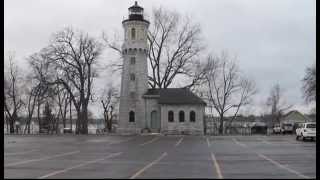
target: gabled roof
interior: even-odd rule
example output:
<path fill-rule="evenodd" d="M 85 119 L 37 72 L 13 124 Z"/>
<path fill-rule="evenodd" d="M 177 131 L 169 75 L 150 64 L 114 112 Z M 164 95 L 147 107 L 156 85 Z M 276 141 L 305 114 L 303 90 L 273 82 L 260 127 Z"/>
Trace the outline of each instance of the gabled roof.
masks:
<path fill-rule="evenodd" d="M 206 105 L 206 103 L 199 97 L 186 88 L 168 88 L 166 89 L 147 89 L 149 90 L 145 93 L 144 97 L 148 97 L 152 96 L 156 97 L 157 96 L 159 98 L 158 101 L 159 104 L 198 104 Z"/>
<path fill-rule="evenodd" d="M 304 121 L 310 121 L 310 118 L 306 116 L 303 115 L 303 114 L 296 110 L 293 110 L 289 112 L 282 118 L 282 121 L 295 121 L 295 122 L 299 121 L 303 122 Z"/>

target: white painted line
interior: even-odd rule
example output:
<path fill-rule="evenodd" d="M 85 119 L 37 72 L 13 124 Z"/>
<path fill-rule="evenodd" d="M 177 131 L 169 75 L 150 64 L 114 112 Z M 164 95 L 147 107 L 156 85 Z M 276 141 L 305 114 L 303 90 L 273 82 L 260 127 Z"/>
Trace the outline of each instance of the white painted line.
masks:
<path fill-rule="evenodd" d="M 158 139 L 160 138 L 158 137 L 157 137 L 153 138 L 153 139 L 142 144 L 139 145 L 141 146 L 145 146 L 143 145 L 149 144 L 157 140 Z"/>
<path fill-rule="evenodd" d="M 262 141 L 262 142 L 269 145 L 271 145 L 273 144 L 265 140 Z"/>
<path fill-rule="evenodd" d="M 220 179 L 223 179 L 222 173 L 221 172 L 220 167 L 217 160 L 216 159 L 214 153 L 211 153 L 211 157 L 214 163 L 215 168 L 218 175 L 219 180 Z"/>
<path fill-rule="evenodd" d="M 286 170 L 297 175 L 302 178 L 310 178 L 312 177 L 306 176 L 298 172 L 283 165 L 269 158 L 262 154 L 258 154 L 260 157 L 266 160 L 267 160 L 278 167 Z"/>
<path fill-rule="evenodd" d="M 122 153 L 123 152 L 119 152 L 117 153 L 113 153 L 109 155 L 104 158 L 96 159 L 97 160 L 88 161 L 84 163 L 73 166 L 62 170 L 52 172 L 52 173 L 47 174 L 40 177 L 38 177 L 38 179 L 42 179 L 46 178 L 59 174 L 67 172 L 73 169 L 74 169 L 87 165 L 95 163 L 101 161 L 106 160 L 106 159 L 121 155 Z"/>
<path fill-rule="evenodd" d="M 110 145 L 115 144 L 119 144 L 125 142 L 127 142 L 135 138 L 136 137 L 131 137 L 127 139 L 122 141 L 114 142 L 110 143 Z"/>
<path fill-rule="evenodd" d="M 175 147 L 179 146 L 179 145 L 182 141 L 184 137 L 182 137 L 175 145 Z"/>
<path fill-rule="evenodd" d="M 267 141 L 263 138 L 256 138 L 259 140 L 263 143 L 270 145 L 271 145 L 273 144 Z"/>
<path fill-rule="evenodd" d="M 239 142 L 234 138 L 232 138 L 233 142 L 237 144 L 238 145 L 243 146 L 241 147 L 246 147 L 248 146 L 244 144 Z"/>
<path fill-rule="evenodd" d="M 106 142 L 110 142 L 110 140 L 108 139 L 95 139 L 93 140 L 89 140 L 85 142 L 90 143 L 99 143 Z"/>
<path fill-rule="evenodd" d="M 31 150 L 29 151 L 20 152 L 14 153 L 5 153 L 4 156 L 16 155 L 25 154 L 26 154 L 37 151 L 39 150 Z"/>
<path fill-rule="evenodd" d="M 14 166 L 28 163 L 40 161 L 51 159 L 53 158 L 65 156 L 81 152 L 79 151 L 72 151 L 74 152 L 62 153 L 64 154 L 59 154 L 52 156 L 48 156 L 43 158 L 35 159 L 28 160 L 14 163 L 6 164 L 5 167 L 12 166 Z"/>
<path fill-rule="evenodd" d="M 208 147 L 212 146 L 211 145 L 210 140 L 209 142 L 208 136 L 206 139 Z"/>
<path fill-rule="evenodd" d="M 136 173 L 130 177 L 130 179 L 134 179 L 140 175 L 145 171 L 151 167 L 158 162 L 168 154 L 165 152 L 164 152 L 160 157 L 152 162 L 141 169 Z"/>

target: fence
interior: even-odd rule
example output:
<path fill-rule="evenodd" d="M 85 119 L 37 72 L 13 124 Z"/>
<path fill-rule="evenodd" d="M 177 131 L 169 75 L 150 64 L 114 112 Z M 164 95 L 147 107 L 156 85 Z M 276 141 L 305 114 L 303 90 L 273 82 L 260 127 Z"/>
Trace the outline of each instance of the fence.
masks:
<path fill-rule="evenodd" d="M 224 131 L 223 135 L 252 135 L 252 131 L 251 127 L 234 127 L 230 126 L 232 127 L 226 128 L 225 127 Z M 205 132 L 206 135 L 212 135 L 216 136 L 220 135 L 219 132 L 219 127 L 217 126 L 214 126 L 205 128 L 206 129 Z"/>
<path fill-rule="evenodd" d="M 223 135 L 247 135 L 262 134 L 269 135 L 272 133 L 272 129 L 269 129 L 265 126 L 256 126 L 252 124 L 254 122 L 236 121 L 229 125 L 228 122 L 224 122 L 224 130 Z M 213 135 L 215 136 L 220 135 L 219 130 L 220 123 L 217 119 L 210 117 L 212 118 L 206 118 L 204 122 L 204 130 L 206 135 Z"/>

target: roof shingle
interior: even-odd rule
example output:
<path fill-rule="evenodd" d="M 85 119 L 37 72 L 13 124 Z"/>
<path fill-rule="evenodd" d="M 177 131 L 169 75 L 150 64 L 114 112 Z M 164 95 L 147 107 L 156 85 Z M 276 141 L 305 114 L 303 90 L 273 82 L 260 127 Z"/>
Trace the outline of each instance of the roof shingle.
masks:
<path fill-rule="evenodd" d="M 145 95 L 150 96 L 158 95 L 160 96 L 158 102 L 160 104 L 201 104 L 206 105 L 206 103 L 199 97 L 193 93 L 188 89 L 184 88 L 168 88 L 166 89 L 148 89 L 147 93 L 145 93 Z"/>

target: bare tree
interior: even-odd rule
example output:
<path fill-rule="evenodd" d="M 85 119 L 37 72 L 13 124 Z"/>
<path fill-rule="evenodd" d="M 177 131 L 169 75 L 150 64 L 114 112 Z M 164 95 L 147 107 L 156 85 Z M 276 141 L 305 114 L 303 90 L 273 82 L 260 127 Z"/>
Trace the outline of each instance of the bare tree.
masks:
<path fill-rule="evenodd" d="M 279 84 L 275 84 L 271 89 L 270 94 L 267 100 L 267 107 L 268 105 L 271 109 L 271 115 L 273 123 L 280 123 L 280 118 L 285 114 L 283 113 L 288 110 L 293 106 L 291 105 L 287 105 L 283 96 L 283 94 L 282 89 L 281 89 Z"/>
<path fill-rule="evenodd" d="M 219 127 L 219 133 L 223 135 L 224 127 L 224 117 L 226 112 L 233 110 L 234 114 L 229 124 L 235 119 L 240 108 L 250 103 L 251 102 L 251 98 L 256 92 L 256 90 L 254 82 L 241 76 L 240 72 L 236 63 L 230 60 L 227 53 L 222 53 L 221 56 L 211 57 L 213 56 L 208 57 L 206 65 L 206 95 L 209 101 L 209 104 L 216 110 L 219 115 L 220 126 Z"/>
<path fill-rule="evenodd" d="M 61 117 L 63 124 L 63 128 L 66 128 L 66 124 L 67 110 L 69 103 L 69 95 L 67 91 L 62 87 L 61 88 L 58 84 L 57 89 L 58 87 L 57 92 L 57 104 L 59 108 L 58 113 L 59 111 L 59 116 L 57 117 Z"/>
<path fill-rule="evenodd" d="M 31 73 L 29 75 L 29 79 L 33 81 L 35 85 L 30 93 L 32 92 L 32 94 L 29 94 L 31 99 L 32 96 L 36 97 L 35 98 L 35 102 L 37 109 L 37 119 L 39 127 L 39 134 L 43 126 L 40 115 L 42 105 L 50 99 L 54 99 L 55 93 L 54 87 L 46 85 L 46 80 L 50 79 L 50 78 L 54 77 L 55 72 L 54 70 L 46 60 L 46 57 L 44 53 L 40 52 L 41 53 L 36 53 L 32 55 L 27 59 L 31 69 Z M 29 115 L 30 119 L 32 118 L 32 102 Z"/>
<path fill-rule="evenodd" d="M 316 63 L 314 63 L 310 68 L 309 66 L 306 70 L 306 73 L 302 81 L 303 83 L 302 89 L 303 91 L 303 95 L 307 103 L 312 102 L 316 100 Z"/>
<path fill-rule="evenodd" d="M 37 101 L 38 96 L 40 91 L 40 85 L 34 85 L 34 83 L 31 83 L 35 80 L 30 76 L 27 76 L 26 81 L 27 82 L 25 86 L 27 87 L 25 87 L 26 93 L 25 91 L 26 99 L 27 119 L 25 125 L 24 133 L 26 133 L 30 134 L 30 125 L 34 112 Z"/>
<path fill-rule="evenodd" d="M 16 132 L 14 127 L 15 123 L 18 119 L 18 115 L 20 111 L 24 104 L 23 99 L 22 101 L 21 93 L 19 90 L 19 85 L 21 85 L 21 79 L 19 76 L 18 72 L 19 70 L 17 66 L 14 62 L 14 55 L 10 53 L 8 56 L 9 66 L 9 71 L 6 75 L 5 73 L 4 90 L 4 109 L 9 120 L 10 132 L 10 133 L 14 133 Z"/>
<path fill-rule="evenodd" d="M 166 88 L 170 86 L 174 79 L 180 75 L 191 76 L 192 72 L 192 66 L 196 60 L 195 59 L 202 49 L 200 42 L 200 26 L 191 22 L 191 20 L 187 17 L 183 17 L 176 12 L 170 11 L 159 8 L 153 10 L 153 22 L 150 30 L 148 34 L 149 48 L 149 58 L 152 71 L 149 77 L 149 85 L 153 88 Z"/>
<path fill-rule="evenodd" d="M 46 127 L 48 131 L 47 130 L 48 135 L 50 133 L 52 134 L 54 130 L 54 123 L 55 119 L 54 115 L 55 116 L 52 112 L 52 107 L 51 109 L 50 105 L 48 101 L 45 103 L 45 107 L 43 111 L 44 116 L 43 123 L 44 127 Z"/>
<path fill-rule="evenodd" d="M 87 134 L 88 132 L 88 106 L 92 93 L 92 83 L 97 74 L 95 70 L 97 60 L 101 54 L 103 46 L 97 40 L 82 32 L 76 32 L 70 28 L 65 28 L 65 29 L 54 34 L 51 44 L 46 48 L 42 50 L 43 59 L 55 70 L 55 75 L 45 79 L 46 83 L 51 86 L 59 84 L 63 86 L 66 91 L 68 92 L 71 99 L 77 112 L 77 123 L 76 133 Z"/>
<path fill-rule="evenodd" d="M 229 122 L 227 126 L 227 129 L 231 124 L 234 120 L 235 120 L 240 109 L 240 107 L 242 107 L 251 103 L 252 101 L 251 97 L 257 93 L 257 90 L 254 81 L 243 77 L 242 78 L 240 81 L 240 87 L 239 94 L 241 95 L 237 97 L 241 97 L 237 100 L 239 101 L 234 101 L 239 103 L 235 103 L 233 107 L 235 108 L 235 112 L 233 116 Z"/>
<path fill-rule="evenodd" d="M 176 12 L 161 8 L 153 9 L 153 17 L 150 29 L 148 33 L 149 51 L 148 58 L 150 66 L 151 72 L 149 72 L 148 83 L 151 88 L 167 88 L 171 86 L 175 79 L 179 77 L 186 79 L 187 82 L 192 82 L 183 86 L 189 88 L 199 84 L 200 81 L 204 80 L 204 72 L 196 68 L 199 63 L 199 58 L 200 52 L 204 49 L 202 45 L 200 36 L 201 34 L 200 26 L 192 22 L 191 19 L 186 16 L 182 16 Z M 120 45 L 113 41 L 110 42 L 104 35 L 104 39 L 110 48 L 121 54 Z M 121 65 L 112 65 L 118 67 Z"/>
<path fill-rule="evenodd" d="M 107 129 L 110 133 L 112 130 L 112 122 L 115 114 L 114 113 L 115 107 L 118 102 L 117 95 L 118 95 L 115 88 L 113 87 L 112 87 L 108 89 L 104 89 L 104 91 L 101 98 L 101 103 L 103 107 L 104 113 L 103 111 L 104 116 L 105 126 L 105 132 Z"/>

